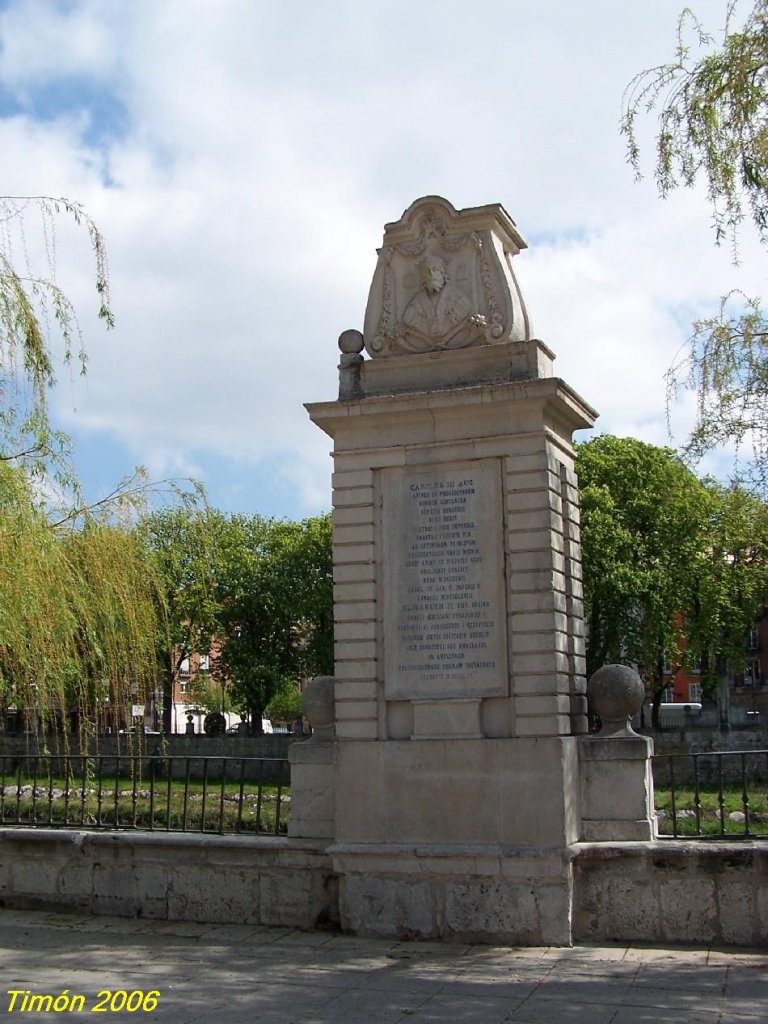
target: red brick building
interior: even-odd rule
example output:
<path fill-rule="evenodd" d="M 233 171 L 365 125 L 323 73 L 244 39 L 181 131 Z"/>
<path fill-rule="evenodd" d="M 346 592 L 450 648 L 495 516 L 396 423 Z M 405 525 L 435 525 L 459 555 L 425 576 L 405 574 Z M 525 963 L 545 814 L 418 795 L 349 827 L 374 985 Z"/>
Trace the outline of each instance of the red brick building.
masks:
<path fill-rule="evenodd" d="M 728 682 L 729 686 L 728 701 L 731 707 L 761 712 L 761 721 L 768 722 L 768 608 L 757 620 L 745 639 L 745 666 L 742 672 L 729 671 Z M 670 672 L 671 684 L 662 697 L 664 703 L 687 704 L 701 703 L 703 696 L 699 671 L 679 669 Z"/>

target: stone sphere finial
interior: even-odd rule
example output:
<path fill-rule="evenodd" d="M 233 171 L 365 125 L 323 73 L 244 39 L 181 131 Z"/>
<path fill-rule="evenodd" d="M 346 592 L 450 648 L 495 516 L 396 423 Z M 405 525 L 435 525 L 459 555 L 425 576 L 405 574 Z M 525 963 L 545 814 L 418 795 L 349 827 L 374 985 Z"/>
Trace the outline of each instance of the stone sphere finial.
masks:
<path fill-rule="evenodd" d="M 363 351 L 364 345 L 363 335 L 360 331 L 353 329 L 349 329 L 342 332 L 338 339 L 339 350 L 345 355 L 358 355 Z"/>
<path fill-rule="evenodd" d="M 631 719 L 642 707 L 645 696 L 645 687 L 638 673 L 632 668 L 622 665 L 605 665 L 593 674 L 587 684 L 587 697 L 590 710 L 601 719 L 602 727 L 598 735 L 602 737 L 636 736 L 630 725 Z"/>
<path fill-rule="evenodd" d="M 324 742 L 333 740 L 335 732 L 335 678 L 330 676 L 316 678 L 310 681 L 302 696 L 302 707 L 303 713 L 313 727 L 313 735 L 310 741 Z"/>

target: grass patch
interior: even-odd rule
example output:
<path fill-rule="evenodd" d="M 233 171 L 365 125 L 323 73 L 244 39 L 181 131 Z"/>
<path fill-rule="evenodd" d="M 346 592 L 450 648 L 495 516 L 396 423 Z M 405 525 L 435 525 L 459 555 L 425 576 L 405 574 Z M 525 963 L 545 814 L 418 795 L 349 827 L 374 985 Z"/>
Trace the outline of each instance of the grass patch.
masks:
<path fill-rule="evenodd" d="M 768 837 L 768 794 L 764 783 L 750 791 L 746 808 L 743 798 L 743 791 L 740 784 L 723 785 L 722 802 L 719 788 L 715 785 L 700 785 L 698 793 L 698 819 L 701 834 L 707 836 L 724 834 L 736 837 L 745 835 L 745 821 L 740 815 L 748 814 L 749 835 Z M 678 835 L 688 836 L 697 834 L 697 794 L 692 787 L 682 787 L 675 790 L 674 808 Z M 659 835 L 674 835 L 672 797 L 670 789 L 656 788 L 655 793 L 655 809 L 658 814 Z"/>
<path fill-rule="evenodd" d="M 290 787 L 244 779 L 241 786 L 238 767 L 236 778 L 200 780 L 168 779 L 145 767 L 141 774 L 121 776 L 76 773 L 69 776 L 22 772 L 7 773 L 0 788 L 0 824 L 11 825 L 65 826 L 236 833 L 283 834 L 286 830 L 290 807 Z"/>

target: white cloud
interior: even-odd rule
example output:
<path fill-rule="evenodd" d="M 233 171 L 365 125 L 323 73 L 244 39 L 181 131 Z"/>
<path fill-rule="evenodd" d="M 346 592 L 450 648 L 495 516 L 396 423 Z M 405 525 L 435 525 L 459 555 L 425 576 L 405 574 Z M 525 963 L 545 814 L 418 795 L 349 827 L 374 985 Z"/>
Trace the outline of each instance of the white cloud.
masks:
<path fill-rule="evenodd" d="M 120 46 L 120 4 L 110 0 L 92 0 L 82 3 L 64 5 L 56 0 L 37 0 L 32 4 L 11 3 L 3 13 L 2 38 L 3 46 L 0 52 L 0 75 L 6 83 L 24 92 L 29 87 L 72 76 L 92 76 L 103 80 L 115 70 Z"/>
<path fill-rule="evenodd" d="M 500 201 L 536 245 L 517 260 L 537 332 L 558 354 L 556 369 L 602 413 L 600 427 L 664 441 L 664 371 L 685 337 L 685 323 L 736 282 L 726 254 L 714 251 L 701 198 L 687 192 L 661 204 L 650 182 L 634 185 L 617 131 L 622 89 L 634 72 L 671 54 L 676 10 L 665 0 L 630 6 L 602 0 L 585 5 L 434 2 L 363 5 L 346 0 L 287 5 L 230 0 L 150 0 L 28 4 L 15 0 L 5 13 L 0 34 L 0 84 L 23 104 L 24 114 L 0 120 L 5 192 L 65 194 L 83 200 L 103 230 L 109 246 L 117 329 L 105 338 L 92 320 L 93 285 L 83 240 L 64 229 L 61 238 L 62 281 L 81 307 L 92 364 L 88 380 L 62 386 L 56 406 L 65 425 L 118 438 L 135 459 L 165 474 L 197 469 L 215 486 L 216 460 L 283 483 L 298 515 L 327 505 L 328 439 L 311 425 L 301 403 L 335 397 L 338 332 L 361 322 L 382 228 L 422 193 L 442 193 L 458 207 Z M 85 142 L 101 125 L 63 89 L 62 110 L 40 119 L 38 91 L 85 80 L 95 84 L 126 116 L 96 147 Z M 746 291 L 759 291 L 760 254 L 747 243 Z M 702 0 L 700 12 L 718 26 L 720 0 Z"/>

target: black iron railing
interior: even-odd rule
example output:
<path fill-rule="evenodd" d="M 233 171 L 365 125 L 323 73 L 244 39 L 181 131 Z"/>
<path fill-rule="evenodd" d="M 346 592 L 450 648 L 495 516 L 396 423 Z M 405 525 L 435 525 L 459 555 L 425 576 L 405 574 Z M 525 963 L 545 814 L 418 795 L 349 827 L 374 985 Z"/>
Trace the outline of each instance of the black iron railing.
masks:
<path fill-rule="evenodd" d="M 286 759 L 257 758 L 164 756 L 160 752 L 149 756 L 129 755 L 24 755 L 20 756 L 0 755 L 0 825 L 26 827 L 214 833 L 219 834 L 285 834 L 290 805 L 290 769 Z"/>
<path fill-rule="evenodd" d="M 276 758 L 193 757 L 155 755 L 0 755 L 0 826 L 232 834 L 285 834 L 290 808 L 290 774 L 288 761 Z M 654 755 L 653 770 L 659 838 L 768 839 L 768 750 Z"/>
<path fill-rule="evenodd" d="M 768 750 L 750 750 L 655 755 L 653 759 L 655 801 L 659 838 L 754 839 L 768 839 Z"/>

